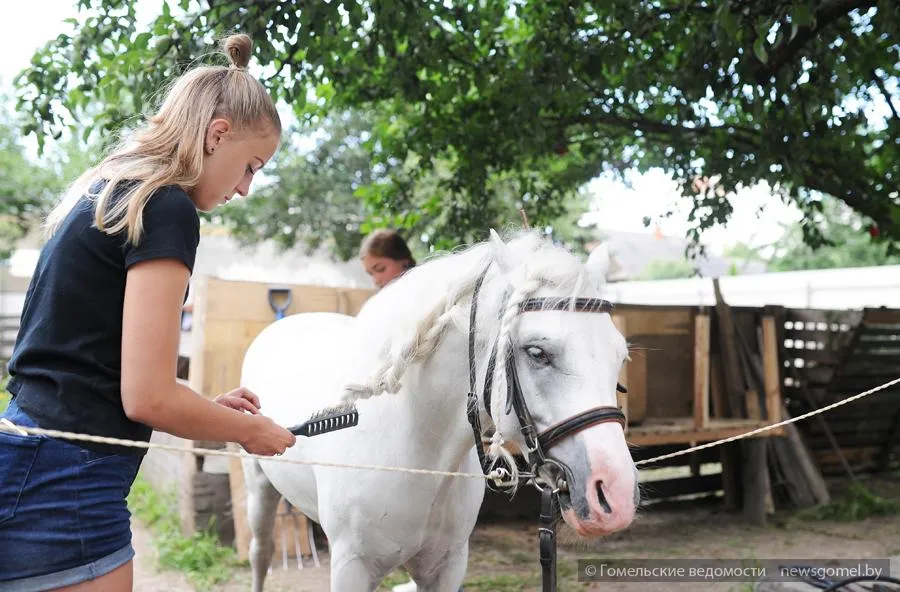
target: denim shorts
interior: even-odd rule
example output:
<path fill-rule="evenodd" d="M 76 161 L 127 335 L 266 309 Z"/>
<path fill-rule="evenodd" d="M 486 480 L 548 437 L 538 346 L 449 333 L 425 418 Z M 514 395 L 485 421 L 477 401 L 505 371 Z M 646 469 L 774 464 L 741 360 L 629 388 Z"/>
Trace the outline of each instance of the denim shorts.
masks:
<path fill-rule="evenodd" d="M 126 499 L 143 457 L 95 452 L 81 447 L 74 442 L 33 435 L 21 435 L 0 431 L 0 592 L 25 592 L 46 590 L 87 581 L 106 574 L 130 561 L 134 554 L 131 544 L 130 514 Z M 36 423 L 19 408 L 13 399 L 3 416 L 16 425 L 38 427 Z"/>

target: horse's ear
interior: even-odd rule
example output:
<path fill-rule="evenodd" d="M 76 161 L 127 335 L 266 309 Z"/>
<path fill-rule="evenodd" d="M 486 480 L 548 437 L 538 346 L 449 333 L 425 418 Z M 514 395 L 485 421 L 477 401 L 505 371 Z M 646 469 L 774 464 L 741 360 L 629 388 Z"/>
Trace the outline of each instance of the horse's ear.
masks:
<path fill-rule="evenodd" d="M 490 229 L 490 240 L 495 261 L 502 273 L 507 273 L 511 271 L 515 265 L 515 257 L 508 245 L 506 245 L 494 229 Z"/>
<path fill-rule="evenodd" d="M 606 282 L 607 276 L 610 266 L 610 260 L 609 246 L 607 242 L 603 242 L 594 248 L 590 254 L 586 264 L 587 269 L 595 278 L 598 287 L 602 287 Z"/>

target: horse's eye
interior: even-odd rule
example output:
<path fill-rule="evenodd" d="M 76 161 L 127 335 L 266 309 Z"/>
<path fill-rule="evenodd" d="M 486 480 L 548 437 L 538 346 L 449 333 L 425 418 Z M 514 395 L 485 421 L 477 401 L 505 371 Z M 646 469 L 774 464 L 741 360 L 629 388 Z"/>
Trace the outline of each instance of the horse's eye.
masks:
<path fill-rule="evenodd" d="M 529 357 L 538 364 L 545 365 L 550 365 L 551 361 L 551 356 L 545 351 L 539 347 L 535 346 L 529 346 L 525 348 L 525 350 Z"/>

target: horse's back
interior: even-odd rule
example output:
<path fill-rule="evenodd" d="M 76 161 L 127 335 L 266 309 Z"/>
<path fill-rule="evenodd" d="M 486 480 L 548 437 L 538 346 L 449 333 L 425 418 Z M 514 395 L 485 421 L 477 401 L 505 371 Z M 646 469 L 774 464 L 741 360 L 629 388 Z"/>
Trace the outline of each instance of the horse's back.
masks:
<path fill-rule="evenodd" d="M 301 313 L 288 316 L 269 325 L 254 339 L 245 354 L 242 369 L 241 384 L 259 397 L 262 413 L 270 417 L 278 424 L 287 427 L 304 422 L 313 412 L 337 403 L 341 397 L 343 384 L 342 368 L 346 362 L 344 355 L 351 340 L 353 317 L 344 314 L 323 313 Z"/>

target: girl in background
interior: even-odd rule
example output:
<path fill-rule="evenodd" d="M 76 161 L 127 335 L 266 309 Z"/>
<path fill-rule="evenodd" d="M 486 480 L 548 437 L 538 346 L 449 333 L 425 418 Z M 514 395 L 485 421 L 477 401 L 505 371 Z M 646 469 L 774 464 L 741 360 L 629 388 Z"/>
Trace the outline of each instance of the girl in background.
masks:
<path fill-rule="evenodd" d="M 396 231 L 388 229 L 381 229 L 373 232 L 365 238 L 360 248 L 360 258 L 366 270 L 379 290 L 414 266 L 416 262 L 406 242 Z"/>

